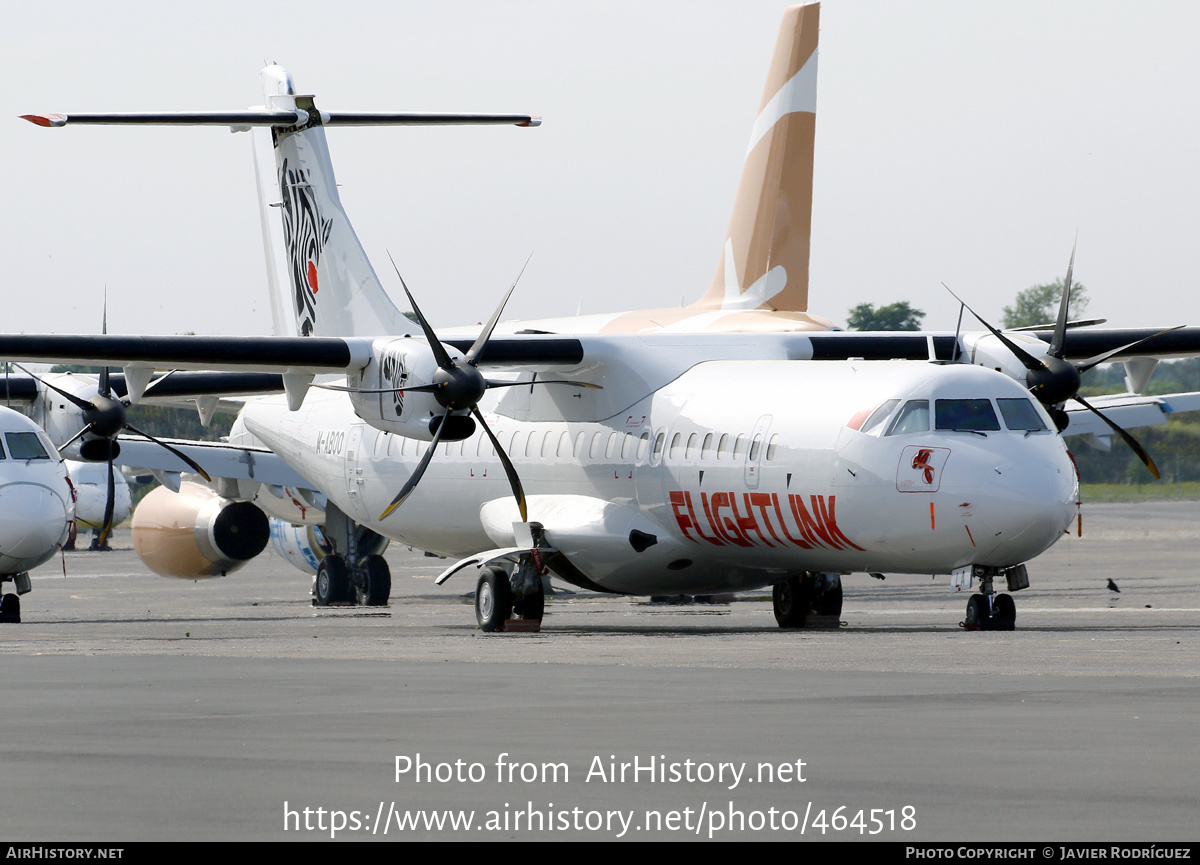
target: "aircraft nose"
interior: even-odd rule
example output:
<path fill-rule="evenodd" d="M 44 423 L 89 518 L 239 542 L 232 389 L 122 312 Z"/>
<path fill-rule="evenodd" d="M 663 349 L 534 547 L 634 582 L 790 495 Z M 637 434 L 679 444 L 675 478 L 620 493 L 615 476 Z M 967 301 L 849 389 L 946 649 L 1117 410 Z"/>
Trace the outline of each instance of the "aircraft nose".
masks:
<path fill-rule="evenodd" d="M 48 488 L 35 484 L 15 483 L 0 487 L 0 554 L 17 559 L 26 559 L 44 556 L 59 542 L 65 529 L 68 518 L 64 502 Z"/>
<path fill-rule="evenodd" d="M 1065 457 L 1062 461 L 1038 459 L 998 463 L 987 474 L 985 499 L 989 502 L 987 523 L 1004 549 L 1017 561 L 1035 557 L 1056 542 L 1074 518 L 1076 494 L 1074 469 Z"/>

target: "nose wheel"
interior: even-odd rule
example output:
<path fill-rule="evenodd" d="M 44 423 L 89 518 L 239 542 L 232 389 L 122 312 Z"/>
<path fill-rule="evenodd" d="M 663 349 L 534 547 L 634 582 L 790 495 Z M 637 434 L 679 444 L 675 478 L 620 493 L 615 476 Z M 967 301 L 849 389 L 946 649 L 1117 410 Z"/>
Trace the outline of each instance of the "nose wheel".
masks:
<path fill-rule="evenodd" d="M 960 625 L 967 631 L 981 630 L 1010 631 L 1015 630 L 1016 609 L 1012 596 L 1008 594 L 974 594 L 968 600 L 965 620 Z"/>

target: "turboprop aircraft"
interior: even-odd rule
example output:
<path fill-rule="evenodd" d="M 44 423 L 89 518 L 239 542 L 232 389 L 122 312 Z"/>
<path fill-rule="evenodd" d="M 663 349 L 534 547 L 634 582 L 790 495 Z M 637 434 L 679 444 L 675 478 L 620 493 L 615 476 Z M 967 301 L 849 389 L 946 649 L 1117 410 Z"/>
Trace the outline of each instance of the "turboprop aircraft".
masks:
<path fill-rule="evenodd" d="M 324 126 L 478 121 L 531 127 L 537 118 L 344 114 L 319 110 L 278 65 L 264 69 L 265 108 L 216 114 L 35 115 L 38 125 L 166 123 L 254 128 L 267 239 L 269 272 L 276 281 L 276 323 L 287 314 L 299 337 L 156 337 L 21 335 L 0 337 L 3 358 L 120 364 L 135 401 L 156 368 L 254 370 L 281 374 L 284 396 L 246 400 L 227 445 L 172 445 L 220 480 L 204 503 L 173 502 L 198 521 L 167 519 L 165 501 L 147 511 L 155 536 L 179 541 L 158 558 L 162 569 L 225 568 L 204 545 L 200 516 L 249 503 L 292 522 L 322 525 L 329 551 L 318 564 L 316 603 L 386 602 L 390 582 L 380 548 L 387 537 L 458 560 L 438 579 L 465 572 L 476 576 L 476 618 L 484 630 L 504 629 L 509 617 L 541 619 L 544 571 L 593 590 L 642 594 L 773 587 L 775 618 L 786 628 L 841 609 L 841 576 L 855 571 L 951 574 L 957 587 L 981 586 L 967 603 L 967 628 L 1013 628 L 1012 596 L 994 592 L 997 579 L 1014 592 L 1029 584 L 1024 562 L 1055 543 L 1077 512 L 1078 478 L 1059 432 L 1081 414 L 1127 437 L 1114 420 L 1127 406 L 1115 398 L 1099 409 L 1073 400 L 1080 369 L 1106 360 L 1195 354 L 1200 331 L 1088 332 L 1085 351 L 1062 313 L 1045 340 L 1040 334 L 872 334 L 824 332 L 830 324 L 806 313 L 807 221 L 811 182 L 811 140 L 817 11 L 815 5 L 787 11 L 750 148 L 722 262 L 705 305 L 666 319 L 662 311 L 597 322 L 577 320 L 498 327 L 504 300 L 484 326 L 463 333 L 435 332 L 409 293 L 417 323 L 407 320 L 386 294 L 340 206 Z M 122 439 L 122 461 L 167 473 L 187 470 L 174 452 Z"/>

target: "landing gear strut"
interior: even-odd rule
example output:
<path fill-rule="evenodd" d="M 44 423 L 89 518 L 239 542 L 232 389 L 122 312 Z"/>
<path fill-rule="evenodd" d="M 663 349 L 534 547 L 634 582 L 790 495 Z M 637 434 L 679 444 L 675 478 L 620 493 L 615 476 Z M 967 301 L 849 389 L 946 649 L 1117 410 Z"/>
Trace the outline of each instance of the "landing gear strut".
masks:
<path fill-rule="evenodd" d="M 391 585 L 390 569 L 382 554 L 388 543 L 387 539 L 353 521 L 331 503 L 327 507 L 323 536 L 330 546 L 326 555 L 321 559 L 313 587 L 313 605 L 318 606 L 356 603 L 367 606 L 386 606 L 389 600 Z"/>
<path fill-rule="evenodd" d="M 1010 594 L 995 594 L 993 588 L 993 580 L 995 576 L 1004 575 L 1010 591 L 1015 591 L 1028 586 L 1028 576 L 1025 566 L 1022 565 L 996 572 L 980 569 L 976 573 L 980 582 L 980 592 L 972 595 L 968 600 L 966 614 L 961 626 L 967 631 L 982 630 L 1014 631 L 1016 615 L 1015 602 Z"/>
<path fill-rule="evenodd" d="M 521 556 L 511 575 L 500 566 L 494 565 L 484 569 L 477 583 L 475 606 L 478 625 L 481 630 L 488 632 L 503 630 L 509 618 L 540 622 L 544 616 L 545 600 L 545 585 L 541 571 L 531 555 L 526 554 Z"/>

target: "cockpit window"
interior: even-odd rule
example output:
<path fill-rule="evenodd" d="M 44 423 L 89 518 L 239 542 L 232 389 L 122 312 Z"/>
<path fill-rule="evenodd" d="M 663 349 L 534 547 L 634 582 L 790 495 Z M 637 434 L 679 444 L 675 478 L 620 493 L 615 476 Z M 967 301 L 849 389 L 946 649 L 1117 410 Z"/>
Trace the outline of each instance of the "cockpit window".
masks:
<path fill-rule="evenodd" d="M 1048 429 L 1046 425 L 1029 399 L 1021 398 L 998 398 L 997 402 L 1006 425 L 1010 430 L 1023 431 L 1036 431 Z"/>
<path fill-rule="evenodd" d="M 5 434 L 8 447 L 13 459 L 51 459 L 38 436 L 35 432 L 10 432 Z"/>
<path fill-rule="evenodd" d="M 905 404 L 896 417 L 886 435 L 890 436 L 918 432 L 924 432 L 929 430 L 929 405 L 928 400 L 910 400 Z"/>
<path fill-rule="evenodd" d="M 890 399 L 883 403 L 871 413 L 860 429 L 861 433 L 878 435 L 883 425 L 887 420 L 900 402 L 898 399 Z"/>
<path fill-rule="evenodd" d="M 987 399 L 962 399 L 946 400 L 938 399 L 936 403 L 936 429 L 943 430 L 996 431 L 1001 428 L 991 401 Z"/>

